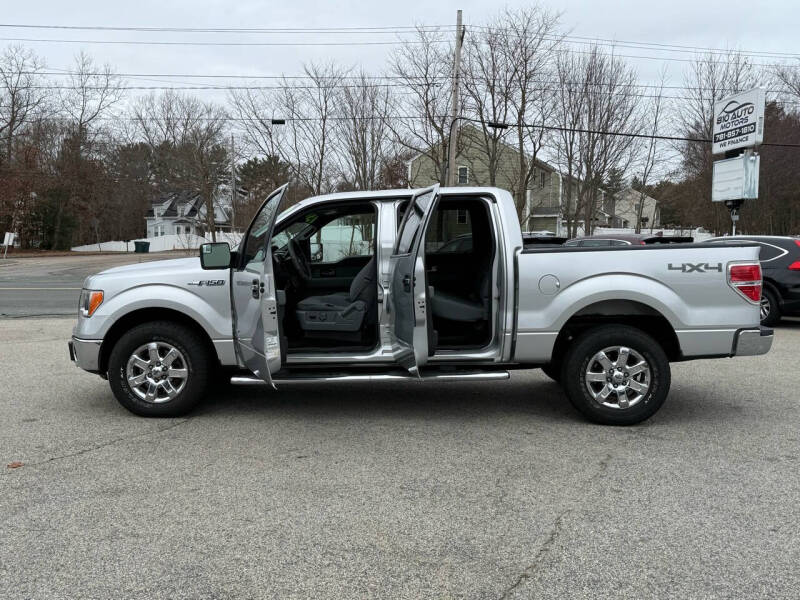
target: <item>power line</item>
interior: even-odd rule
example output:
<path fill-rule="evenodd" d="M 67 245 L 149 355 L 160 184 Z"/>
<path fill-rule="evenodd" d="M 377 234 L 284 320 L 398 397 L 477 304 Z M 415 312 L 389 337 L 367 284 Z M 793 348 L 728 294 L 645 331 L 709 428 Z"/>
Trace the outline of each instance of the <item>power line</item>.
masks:
<path fill-rule="evenodd" d="M 204 28 L 182 27 L 152 27 L 130 26 L 85 26 L 34 24 L 0 24 L 0 28 L 50 29 L 65 30 L 98 31 L 126 31 L 149 32 L 209 33 L 334 33 L 389 33 L 427 31 L 440 31 L 455 30 L 453 25 L 390 26 L 312 27 L 262 28 Z"/>
<path fill-rule="evenodd" d="M 447 43 L 443 40 L 406 40 L 384 41 L 359 41 L 337 42 L 202 42 L 180 41 L 154 41 L 132 40 L 93 40 L 59 39 L 15 38 L 0 38 L 1 41 L 44 43 L 69 43 L 115 45 L 147 45 L 170 46 L 199 46 L 256 47 L 291 46 L 361 46 L 384 45 L 413 44 Z"/>
<path fill-rule="evenodd" d="M 384 75 L 313 75 L 256 75 L 234 74 L 182 74 L 160 73 L 113 73 L 113 75 L 124 78 L 155 78 L 218 79 L 282 80 L 323 80 L 386 81 L 410 81 L 419 85 L 434 81 L 450 81 L 450 76 L 421 76 L 417 77 Z M 722 94 L 735 93 L 736 89 L 719 88 L 715 89 L 701 86 L 685 86 L 636 83 L 634 87 L 645 89 L 656 89 L 690 91 L 711 91 Z M 20 74 L 29 75 L 38 75 L 52 77 L 65 77 L 78 75 L 91 76 L 106 76 L 101 72 L 92 72 L 80 73 L 63 69 L 58 72 L 52 71 L 21 71 Z M 599 81 L 562 81 L 555 79 L 537 79 L 534 83 L 550 85 L 586 86 L 599 87 L 606 86 L 609 82 Z M 766 89 L 766 93 L 781 94 L 786 90 L 772 89 Z M 676 98 L 689 99 L 689 98 L 676 96 Z"/>
<path fill-rule="evenodd" d="M 702 52 L 725 55 L 732 54 L 739 54 L 745 56 L 751 56 L 781 58 L 800 58 L 800 53 L 753 50 L 742 50 L 675 44 L 668 44 L 655 42 L 624 40 L 589 36 L 563 35 L 542 36 L 546 41 L 568 41 L 579 44 L 648 49 L 669 52 L 693 53 Z M 507 35 L 520 36 L 514 29 L 481 25 L 469 25 L 470 28 L 488 32 L 497 31 L 504 31 Z"/>
<path fill-rule="evenodd" d="M 697 138 L 678 136 L 668 136 L 657 134 L 645 134 L 629 132 L 621 132 L 554 126 L 539 124 L 496 123 L 501 127 L 522 127 L 532 129 L 539 129 L 572 133 L 579 133 L 633 138 L 638 139 L 652 139 L 670 141 L 678 141 L 696 143 L 711 143 L 713 140 L 706 138 Z M 784 143 L 763 143 L 759 146 L 795 148 L 800 148 L 800 144 Z M 462 117 L 463 120 L 475 123 L 485 123 L 481 119 Z"/>
<path fill-rule="evenodd" d="M 170 32 L 177 33 L 235 33 L 239 34 L 292 33 L 379 33 L 383 34 L 425 32 L 451 32 L 454 28 L 452 24 L 439 25 L 355 26 L 317 27 L 256 28 L 218 27 L 211 28 L 183 27 L 113 26 L 84 26 L 53 24 L 22 24 L 0 23 L 0 28 L 94 31 Z M 574 42 L 625 47 L 661 49 L 665 51 L 686 52 L 707 52 L 725 54 L 733 52 L 744 55 L 795 58 L 800 58 L 800 53 L 756 50 L 743 50 L 631 40 L 621 40 L 591 36 L 565 35 L 545 38 L 551 41 L 565 40 Z M 511 35 L 517 35 L 513 29 L 483 25 L 465 25 L 471 29 L 477 29 L 485 31 L 503 31 Z"/>

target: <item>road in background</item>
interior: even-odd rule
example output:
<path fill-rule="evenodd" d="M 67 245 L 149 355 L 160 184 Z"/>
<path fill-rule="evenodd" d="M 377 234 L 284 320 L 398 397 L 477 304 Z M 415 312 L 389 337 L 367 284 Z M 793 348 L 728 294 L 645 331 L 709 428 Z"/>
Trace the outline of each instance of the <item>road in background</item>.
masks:
<path fill-rule="evenodd" d="M 800 322 L 787 322 L 777 330 L 773 351 L 766 356 L 673 364 L 673 390 L 661 411 L 641 426 L 615 428 L 588 424 L 572 409 L 558 386 L 537 371 L 514 372 L 509 382 L 455 383 L 318 384 L 289 386 L 281 390 L 221 388 L 194 414 L 182 419 L 142 419 L 118 406 L 106 382 L 71 365 L 65 348 L 72 323 L 69 319 L 0 320 L 0 481 L 0 598 L 393 598 L 795 598 L 800 587 L 800 476 L 800 404 L 797 393 Z"/>
<path fill-rule="evenodd" d="M 123 253 L 95 255 L 77 254 L 65 256 L 28 256 L 0 259 L 0 317 L 12 317 L 66 315 L 76 315 L 81 286 L 84 280 L 89 275 L 117 266 L 134 263 L 183 257 L 187 255 L 181 251 L 149 254 L 131 254 Z"/>

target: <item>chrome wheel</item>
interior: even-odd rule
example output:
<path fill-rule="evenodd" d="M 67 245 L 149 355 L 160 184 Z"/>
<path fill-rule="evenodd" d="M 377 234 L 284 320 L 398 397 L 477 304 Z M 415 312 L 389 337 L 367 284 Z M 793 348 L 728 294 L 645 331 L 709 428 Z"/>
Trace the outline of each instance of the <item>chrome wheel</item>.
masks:
<path fill-rule="evenodd" d="M 127 362 L 126 375 L 128 383 L 134 394 L 144 401 L 154 403 L 162 403 L 174 399 L 185 387 L 188 377 L 188 371 L 187 364 L 182 353 L 169 343 L 159 341 L 146 344 L 141 346 L 134 351 Z"/>
<path fill-rule="evenodd" d="M 651 373 L 650 366 L 641 354 L 631 348 L 623 346 L 610 346 L 596 353 L 588 362 L 585 373 L 585 386 L 594 400 L 603 406 L 616 409 L 627 409 L 636 405 L 647 395 L 651 384 Z"/>
<path fill-rule="evenodd" d="M 768 295 L 762 294 L 760 302 L 760 318 L 763 322 L 769 315 L 771 311 L 771 305 Z"/>

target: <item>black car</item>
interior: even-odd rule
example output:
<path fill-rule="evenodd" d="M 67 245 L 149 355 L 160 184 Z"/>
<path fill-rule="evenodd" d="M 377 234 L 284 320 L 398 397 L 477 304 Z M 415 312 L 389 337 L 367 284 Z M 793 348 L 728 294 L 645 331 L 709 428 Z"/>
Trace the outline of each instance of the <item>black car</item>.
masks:
<path fill-rule="evenodd" d="M 782 316 L 800 315 L 800 237 L 766 236 L 751 236 L 743 235 L 712 239 L 708 242 L 739 240 L 758 243 L 760 247 L 760 259 L 762 270 L 763 283 L 761 303 L 761 325 L 770 326 L 778 323 Z"/>

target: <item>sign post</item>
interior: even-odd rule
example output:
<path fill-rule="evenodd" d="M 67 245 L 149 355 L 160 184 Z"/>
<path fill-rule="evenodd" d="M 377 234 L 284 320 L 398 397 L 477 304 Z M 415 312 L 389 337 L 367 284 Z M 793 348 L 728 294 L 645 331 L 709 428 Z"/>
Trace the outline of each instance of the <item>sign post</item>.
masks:
<path fill-rule="evenodd" d="M 15 234 L 11 232 L 6 232 L 4 238 L 4 243 L 3 241 L 4 249 L 4 259 L 7 258 L 7 252 L 9 246 L 14 244 L 15 238 Z"/>
<path fill-rule="evenodd" d="M 732 223 L 732 234 L 736 235 L 736 225 L 739 219 L 739 211 L 745 200 L 758 198 L 760 156 L 752 149 L 763 142 L 764 129 L 765 95 L 763 89 L 752 89 L 723 99 L 715 103 L 712 140 L 712 154 L 726 154 L 726 159 L 715 161 L 713 167 L 712 190 L 712 202 L 724 202 L 730 211 Z"/>

